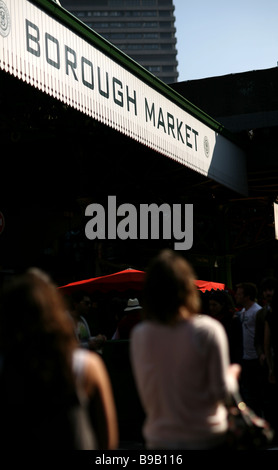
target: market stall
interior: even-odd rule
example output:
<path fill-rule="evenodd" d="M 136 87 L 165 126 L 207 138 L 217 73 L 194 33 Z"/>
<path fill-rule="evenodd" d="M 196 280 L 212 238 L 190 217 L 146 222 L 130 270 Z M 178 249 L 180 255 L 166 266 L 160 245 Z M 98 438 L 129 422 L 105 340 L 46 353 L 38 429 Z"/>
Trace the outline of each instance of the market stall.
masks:
<path fill-rule="evenodd" d="M 99 291 L 102 293 L 106 293 L 110 291 L 124 292 L 130 289 L 140 291 L 142 290 L 145 276 L 145 272 L 133 269 L 130 268 L 122 271 L 107 275 L 79 281 L 68 284 L 60 287 L 63 292 L 69 295 L 76 290 L 83 290 L 89 293 Z M 226 284 L 201 280 L 196 280 L 195 282 L 198 289 L 203 292 L 214 290 L 224 290 Z"/>

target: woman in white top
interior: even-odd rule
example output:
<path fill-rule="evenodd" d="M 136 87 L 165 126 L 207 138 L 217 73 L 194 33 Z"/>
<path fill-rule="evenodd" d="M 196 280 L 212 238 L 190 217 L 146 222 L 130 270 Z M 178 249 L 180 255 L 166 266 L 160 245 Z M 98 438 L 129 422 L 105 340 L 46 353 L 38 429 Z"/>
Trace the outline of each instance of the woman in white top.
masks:
<path fill-rule="evenodd" d="M 144 292 L 144 306 L 145 320 L 134 329 L 131 339 L 131 359 L 138 390 L 146 415 L 143 431 L 147 449 L 216 449 L 224 443 L 227 429 L 227 413 L 224 401 L 230 391 L 237 388 L 237 380 L 240 369 L 238 365 L 230 366 L 228 343 L 225 331 L 221 324 L 208 316 L 197 315 L 200 305 L 199 294 L 195 285 L 193 272 L 189 264 L 174 252 L 165 249 L 152 263 L 147 273 Z"/>

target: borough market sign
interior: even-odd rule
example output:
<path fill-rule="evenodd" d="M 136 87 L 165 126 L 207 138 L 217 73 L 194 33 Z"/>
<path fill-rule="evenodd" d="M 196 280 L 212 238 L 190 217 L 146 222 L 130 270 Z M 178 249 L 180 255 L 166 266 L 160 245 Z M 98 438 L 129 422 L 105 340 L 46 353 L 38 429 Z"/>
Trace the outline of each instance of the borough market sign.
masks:
<path fill-rule="evenodd" d="M 193 115 L 185 111 L 182 107 L 131 72 L 111 56 L 103 52 L 88 40 L 67 27 L 52 14 L 39 6 L 40 2 L 24 0 L 0 0 L 0 68 L 69 105 L 129 136 L 170 158 L 243 194 L 247 194 L 245 159 L 243 151 L 233 142 L 199 120 Z"/>

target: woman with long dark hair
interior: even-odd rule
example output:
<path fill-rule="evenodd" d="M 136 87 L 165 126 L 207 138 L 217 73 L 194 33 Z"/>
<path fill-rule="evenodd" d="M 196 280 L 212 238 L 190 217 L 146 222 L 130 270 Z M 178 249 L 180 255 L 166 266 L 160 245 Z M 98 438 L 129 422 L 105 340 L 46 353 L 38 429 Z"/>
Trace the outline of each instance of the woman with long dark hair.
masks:
<path fill-rule="evenodd" d="M 0 447 L 16 449 L 59 449 L 63 450 L 113 448 L 117 445 L 117 431 L 115 409 L 109 380 L 100 358 L 96 354 L 78 350 L 71 317 L 67 312 L 65 303 L 57 288 L 45 274 L 37 270 L 30 270 L 26 273 L 9 282 L 1 292 L 0 302 L 0 425 L 2 429 Z M 89 408 L 91 413 L 86 414 Z"/>

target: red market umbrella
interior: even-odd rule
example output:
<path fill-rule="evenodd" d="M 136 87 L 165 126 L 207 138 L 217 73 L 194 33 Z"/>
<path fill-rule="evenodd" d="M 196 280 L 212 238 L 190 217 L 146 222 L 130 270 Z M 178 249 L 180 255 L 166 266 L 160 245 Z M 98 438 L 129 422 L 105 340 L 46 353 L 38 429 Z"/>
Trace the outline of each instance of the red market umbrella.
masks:
<path fill-rule="evenodd" d="M 68 284 L 64 286 L 60 287 L 66 294 L 70 294 L 74 291 L 79 290 L 84 290 L 89 293 L 97 291 L 104 293 L 114 290 L 120 292 L 131 289 L 138 290 L 142 290 L 145 274 L 145 272 L 132 269 L 127 269 L 122 271 L 108 275 L 103 276 L 79 281 Z"/>
<path fill-rule="evenodd" d="M 214 290 L 225 290 L 225 284 L 221 283 L 212 282 L 200 280 L 196 280 L 195 283 L 198 289 L 199 290 L 204 293 L 204 292 Z"/>
<path fill-rule="evenodd" d="M 133 269 L 128 269 L 108 275 L 74 282 L 60 287 L 64 293 L 69 294 L 77 290 L 84 290 L 89 293 L 97 291 L 104 293 L 114 290 L 119 292 L 123 292 L 130 289 L 141 291 L 142 290 L 145 276 L 145 272 Z M 214 290 L 225 290 L 225 284 L 200 280 L 196 280 L 195 282 L 198 289 L 203 292 Z"/>

